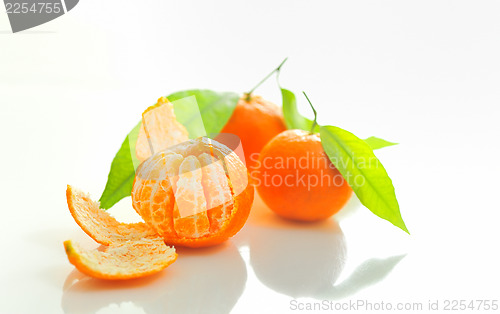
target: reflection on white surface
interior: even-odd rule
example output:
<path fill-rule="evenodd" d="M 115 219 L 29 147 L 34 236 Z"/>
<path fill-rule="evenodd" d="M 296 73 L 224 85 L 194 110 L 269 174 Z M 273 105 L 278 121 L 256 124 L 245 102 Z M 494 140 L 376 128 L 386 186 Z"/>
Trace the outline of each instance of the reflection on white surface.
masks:
<path fill-rule="evenodd" d="M 338 224 L 332 219 L 318 224 L 300 224 L 283 221 L 276 221 L 274 226 L 252 226 L 252 236 L 250 240 L 250 262 L 257 276 L 262 283 L 276 291 L 295 298 L 302 297 L 314 297 L 335 283 L 343 268 L 345 261 L 346 250 L 344 236 Z"/>
<path fill-rule="evenodd" d="M 230 313 L 243 295 L 239 309 L 254 309 L 265 306 L 254 303 L 262 298 L 284 302 L 279 295 L 294 298 L 311 298 L 319 300 L 338 300 L 354 296 L 362 290 L 383 280 L 406 255 L 400 255 L 384 258 L 367 258 L 346 264 L 348 249 L 343 231 L 335 219 L 314 223 L 297 223 L 281 219 L 269 210 L 257 195 L 248 224 L 233 240 L 217 247 L 202 249 L 178 249 L 179 259 L 165 271 L 151 277 L 121 282 L 111 282 L 94 279 L 73 270 L 68 276 L 63 286 L 62 309 L 65 313 L 218 313 Z M 247 300 L 250 295 L 259 296 L 252 300 Z M 247 284 L 247 264 L 249 272 Z"/>
<path fill-rule="evenodd" d="M 87 277 L 74 270 L 68 277 L 63 287 L 62 308 L 65 313 L 108 313 L 119 308 L 121 313 L 128 310 L 136 314 L 139 309 L 145 313 L 229 313 L 243 292 L 247 277 L 245 264 L 236 247 L 230 241 L 227 244 L 212 248 L 195 250 L 187 249 L 178 249 L 179 259 L 163 273 L 146 278 L 120 282 L 108 282 Z"/>
<path fill-rule="evenodd" d="M 356 270 L 345 280 L 333 286 L 326 289 L 318 295 L 319 299 L 323 299 L 338 300 L 355 294 L 364 288 L 372 285 L 384 279 L 405 256 L 406 255 L 400 255 L 396 256 L 392 256 L 384 259 L 370 259 L 364 262 L 356 268 Z"/>
<path fill-rule="evenodd" d="M 401 255 L 380 259 L 369 259 L 362 263 L 339 284 L 337 280 L 342 272 L 346 261 L 347 248 L 343 232 L 334 218 L 315 223 L 301 223 L 284 220 L 272 213 L 258 196 L 256 198 L 251 217 L 245 231 L 250 251 L 250 263 L 257 277 L 263 284 L 276 291 L 294 298 L 307 297 L 336 300 L 353 295 L 364 288 L 374 284 L 386 277 L 405 255 Z"/>

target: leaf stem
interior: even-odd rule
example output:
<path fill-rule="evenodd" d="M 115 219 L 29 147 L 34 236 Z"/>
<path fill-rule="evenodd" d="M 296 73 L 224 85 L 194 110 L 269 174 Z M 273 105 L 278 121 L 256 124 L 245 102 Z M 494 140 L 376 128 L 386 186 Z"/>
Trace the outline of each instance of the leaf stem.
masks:
<path fill-rule="evenodd" d="M 313 123 L 311 127 L 310 133 L 313 134 L 314 132 L 315 127 L 318 125 L 317 122 L 317 113 L 314 107 L 308 97 L 306 93 L 303 90 L 303 93 L 310 105 L 311 109 L 312 109 L 314 114 L 314 118 Z"/>
<path fill-rule="evenodd" d="M 281 68 L 287 60 L 288 58 L 287 56 L 280 64 L 280 65 L 271 72 L 255 86 L 249 91 L 250 92 L 245 93 L 246 97 L 246 101 L 249 101 L 253 92 L 270 77 L 275 73 L 277 72 L 278 73 L 280 72 Z"/>

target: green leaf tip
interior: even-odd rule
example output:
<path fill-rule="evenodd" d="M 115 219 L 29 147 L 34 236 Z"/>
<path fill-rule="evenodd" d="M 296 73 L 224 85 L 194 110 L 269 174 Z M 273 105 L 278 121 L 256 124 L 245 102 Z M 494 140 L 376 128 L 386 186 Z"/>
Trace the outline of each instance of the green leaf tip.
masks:
<path fill-rule="evenodd" d="M 399 144 L 397 143 L 390 142 L 380 138 L 373 136 L 370 137 L 364 140 L 372 149 L 373 150 L 380 149 L 386 147 L 397 145 Z"/>
<path fill-rule="evenodd" d="M 369 144 L 347 131 L 334 126 L 322 126 L 320 129 L 320 135 L 323 147 L 330 160 L 337 168 L 349 184 L 363 205 L 367 207 L 371 212 L 383 219 L 385 219 L 409 234 L 408 230 L 401 215 L 393 184 L 385 169 L 373 152 Z"/>

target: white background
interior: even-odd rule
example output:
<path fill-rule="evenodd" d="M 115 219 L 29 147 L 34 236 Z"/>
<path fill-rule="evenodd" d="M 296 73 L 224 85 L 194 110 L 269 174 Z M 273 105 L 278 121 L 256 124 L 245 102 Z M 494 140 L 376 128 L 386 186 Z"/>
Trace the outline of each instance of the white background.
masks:
<path fill-rule="evenodd" d="M 0 118 L 1 143 L 0 202 L 0 313 L 296 313 L 290 302 L 315 302 L 327 299 L 337 302 L 422 302 L 426 313 L 429 300 L 438 300 L 442 310 L 445 300 L 500 299 L 498 242 L 500 214 L 498 205 L 500 89 L 500 1 L 154 1 L 82 0 L 72 11 L 58 19 L 22 33 L 11 34 L 6 13 L 0 13 Z M 128 131 L 136 124 L 142 111 L 159 97 L 181 89 L 200 88 L 245 92 L 286 57 L 290 57 L 281 75 L 281 83 L 298 94 L 305 89 L 318 110 L 320 123 L 338 125 L 362 137 L 375 135 L 401 144 L 376 152 L 392 178 L 410 236 L 378 218 L 353 199 L 342 212 L 322 224 L 296 225 L 279 220 L 257 199 L 249 223 L 229 244 L 201 251 L 180 250 L 177 262 L 158 276 L 133 282 L 105 283 L 80 275 L 68 262 L 61 242 L 70 238 L 95 247 L 69 216 L 65 199 L 66 184 L 73 184 L 98 198 L 105 185 L 110 163 Z M 136 219 L 127 198 L 110 211 L 122 219 Z M 281 103 L 274 80 L 268 82 L 257 91 L 266 98 Z M 304 98 L 298 97 L 301 113 L 310 114 Z"/>

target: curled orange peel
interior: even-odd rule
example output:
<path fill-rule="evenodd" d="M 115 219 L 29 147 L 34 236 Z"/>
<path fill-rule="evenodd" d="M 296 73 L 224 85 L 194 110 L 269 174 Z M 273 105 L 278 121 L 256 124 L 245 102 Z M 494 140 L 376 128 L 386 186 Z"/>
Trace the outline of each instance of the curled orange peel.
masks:
<path fill-rule="evenodd" d="M 69 240 L 64 242 L 66 253 L 70 262 L 81 272 L 94 278 L 112 280 L 120 280 L 138 278 L 154 274 L 166 268 L 176 260 L 177 256 L 175 249 L 165 245 L 162 238 L 143 238 L 145 239 L 114 243 L 101 249 L 88 250 L 82 249 L 79 244 Z"/>
<path fill-rule="evenodd" d="M 81 272 L 95 278 L 113 280 L 131 279 L 151 275 L 162 270 L 171 264 L 177 259 L 177 255 L 173 247 L 168 247 L 160 237 L 144 223 L 120 223 L 107 212 L 99 208 L 99 203 L 91 200 L 89 196 L 68 185 L 66 194 L 68 205 L 71 214 L 82 230 L 98 243 L 104 245 L 103 249 L 85 250 L 79 244 L 69 240 L 64 242 L 66 253 L 70 262 Z"/>

